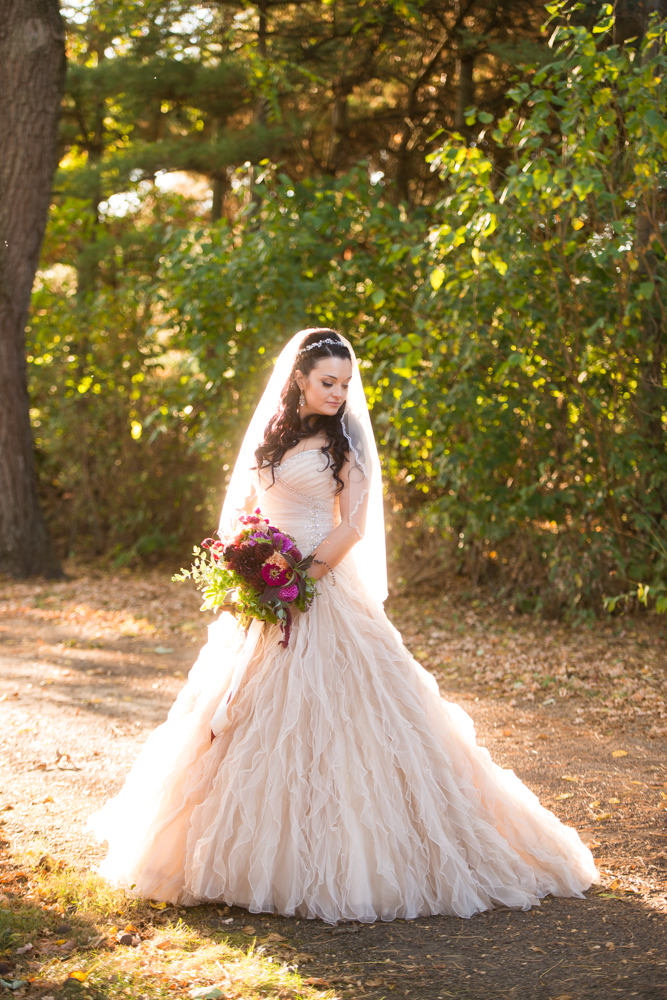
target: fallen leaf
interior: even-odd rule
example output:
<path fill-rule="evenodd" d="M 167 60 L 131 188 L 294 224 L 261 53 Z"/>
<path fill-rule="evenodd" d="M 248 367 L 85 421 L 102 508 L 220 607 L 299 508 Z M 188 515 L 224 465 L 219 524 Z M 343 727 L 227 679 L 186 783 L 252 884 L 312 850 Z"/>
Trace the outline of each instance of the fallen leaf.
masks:
<path fill-rule="evenodd" d="M 594 815 L 595 822 L 596 821 L 601 821 L 605 820 L 610 819 L 612 814 L 610 813 L 602 813 L 604 814 Z"/>
<path fill-rule="evenodd" d="M 68 974 L 68 978 L 70 981 L 85 982 L 87 978 L 87 973 L 83 971 L 79 970 L 75 970 Z"/>
<path fill-rule="evenodd" d="M 138 930 L 133 924 L 129 923 L 124 927 L 124 933 L 134 933 L 132 934 L 138 933 Z"/>
<path fill-rule="evenodd" d="M 322 986 L 326 988 L 330 988 L 330 982 L 320 978 L 311 977 L 301 980 L 305 985 Z"/>
<path fill-rule="evenodd" d="M 612 891 L 619 888 L 621 884 L 619 880 L 618 879 L 614 879 L 612 883 L 611 883 L 609 887 Z"/>
<path fill-rule="evenodd" d="M 223 992 L 218 988 L 214 986 L 208 986 L 193 989 L 189 991 L 189 996 L 198 1000 L 215 1000 L 224 996 Z"/>
<path fill-rule="evenodd" d="M 19 955 L 24 955 L 34 949 L 32 943 L 28 943 L 23 946 L 16 949 L 16 953 Z"/>
<path fill-rule="evenodd" d="M 549 738 L 547 734 L 538 734 L 537 737 L 537 739 L 543 740 L 547 740 Z"/>
<path fill-rule="evenodd" d="M 563 780 L 577 783 L 578 779 L 579 778 L 571 776 L 563 775 L 562 776 L 561 780 Z"/>
<path fill-rule="evenodd" d="M 167 908 L 169 904 L 163 901 L 159 902 L 153 901 L 149 901 L 149 907 L 156 910 L 163 910 Z"/>
<path fill-rule="evenodd" d="M 624 750 L 616 750 L 612 751 L 612 757 L 617 758 L 623 757 L 628 755 L 628 752 Z"/>
<path fill-rule="evenodd" d="M 246 926 L 242 928 L 242 933 L 248 935 L 252 935 L 256 934 L 256 930 L 254 926 L 250 925 Z"/>
<path fill-rule="evenodd" d="M 375 979 L 370 979 L 365 981 L 365 985 L 369 987 L 377 987 L 382 985 L 384 981 L 380 978 Z"/>
<path fill-rule="evenodd" d="M 1 985 L 13 991 L 20 989 L 22 986 L 26 985 L 26 981 L 22 980 L 18 980 L 8 981 L 0 977 L 0 985 Z"/>
<path fill-rule="evenodd" d="M 281 942 L 286 940 L 286 938 L 278 933 L 272 932 L 266 937 L 262 939 L 261 943 L 266 943 Z"/>
<path fill-rule="evenodd" d="M 600 800 L 596 800 L 591 802 L 587 805 L 591 810 L 600 806 Z"/>
<path fill-rule="evenodd" d="M 555 801 L 559 801 L 568 799 L 571 797 L 573 797 L 574 793 L 561 793 L 555 797 Z"/>
<path fill-rule="evenodd" d="M 537 946 L 533 945 L 531 945 L 528 949 L 534 952 L 538 952 L 542 954 L 547 954 L 544 950 Z"/>
<path fill-rule="evenodd" d="M 615 946 L 613 942 L 609 941 L 605 943 L 605 948 L 610 951 L 614 951 L 615 950 Z"/>
<path fill-rule="evenodd" d="M 164 940 L 160 942 L 155 946 L 160 950 L 169 950 L 172 946 L 172 942 L 169 940 Z"/>

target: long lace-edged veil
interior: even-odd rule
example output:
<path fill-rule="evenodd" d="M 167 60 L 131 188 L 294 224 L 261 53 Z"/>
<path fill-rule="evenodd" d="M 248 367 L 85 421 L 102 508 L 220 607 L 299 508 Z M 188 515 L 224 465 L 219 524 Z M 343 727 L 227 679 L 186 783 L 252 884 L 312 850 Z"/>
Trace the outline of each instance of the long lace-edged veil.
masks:
<path fill-rule="evenodd" d="M 358 363 L 351 344 L 339 334 L 340 339 L 350 351 L 354 367 L 345 412 L 341 418 L 344 431 L 350 446 L 350 524 L 360 536 L 360 540 L 351 551 L 357 570 L 368 591 L 381 603 L 387 597 L 387 576 L 381 467 Z M 220 521 L 220 533 L 227 533 L 235 528 L 239 515 L 254 492 L 252 471 L 256 466 L 255 451 L 263 440 L 266 426 L 278 408 L 282 390 L 289 376 L 303 339 L 315 330 L 309 329 L 299 332 L 290 340 L 276 360 L 266 388 L 249 424 L 226 493 Z"/>

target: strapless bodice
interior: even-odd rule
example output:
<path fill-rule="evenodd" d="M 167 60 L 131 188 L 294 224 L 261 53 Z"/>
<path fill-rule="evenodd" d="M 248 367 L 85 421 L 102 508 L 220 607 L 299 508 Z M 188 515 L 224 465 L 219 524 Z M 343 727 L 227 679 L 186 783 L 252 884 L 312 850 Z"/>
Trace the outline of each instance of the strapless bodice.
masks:
<path fill-rule="evenodd" d="M 274 525 L 294 537 L 304 556 L 310 553 L 333 529 L 339 521 L 338 504 L 336 493 L 336 484 L 326 457 L 319 449 L 310 449 L 295 454 L 275 468 L 275 483 L 272 477 L 270 469 L 255 473 L 255 486 L 257 494 L 257 503 L 262 513 Z"/>

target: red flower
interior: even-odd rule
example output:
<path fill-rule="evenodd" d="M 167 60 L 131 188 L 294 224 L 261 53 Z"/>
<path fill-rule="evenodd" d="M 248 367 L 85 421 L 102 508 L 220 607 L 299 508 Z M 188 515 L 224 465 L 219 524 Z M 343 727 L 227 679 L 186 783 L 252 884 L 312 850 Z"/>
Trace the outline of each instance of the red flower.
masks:
<path fill-rule="evenodd" d="M 263 580 L 270 586 L 284 586 L 288 582 L 290 574 L 288 570 L 279 566 L 274 563 L 267 561 L 263 566 L 261 571 Z"/>

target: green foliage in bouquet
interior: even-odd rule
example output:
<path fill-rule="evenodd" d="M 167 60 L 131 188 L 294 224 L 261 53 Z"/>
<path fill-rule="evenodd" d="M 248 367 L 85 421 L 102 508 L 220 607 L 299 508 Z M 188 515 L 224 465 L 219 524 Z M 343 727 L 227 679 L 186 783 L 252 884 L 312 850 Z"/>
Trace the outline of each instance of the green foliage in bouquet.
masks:
<path fill-rule="evenodd" d="M 270 607 L 260 605 L 261 594 L 253 588 L 246 587 L 238 588 L 238 575 L 214 561 L 211 551 L 194 545 L 193 552 L 193 562 L 190 569 L 183 569 L 172 577 L 173 582 L 182 582 L 191 579 L 202 594 L 203 600 L 200 610 L 217 612 L 223 608 L 232 611 L 246 629 L 254 618 L 260 618 L 275 624 L 279 624 L 279 617 L 271 611 Z"/>

